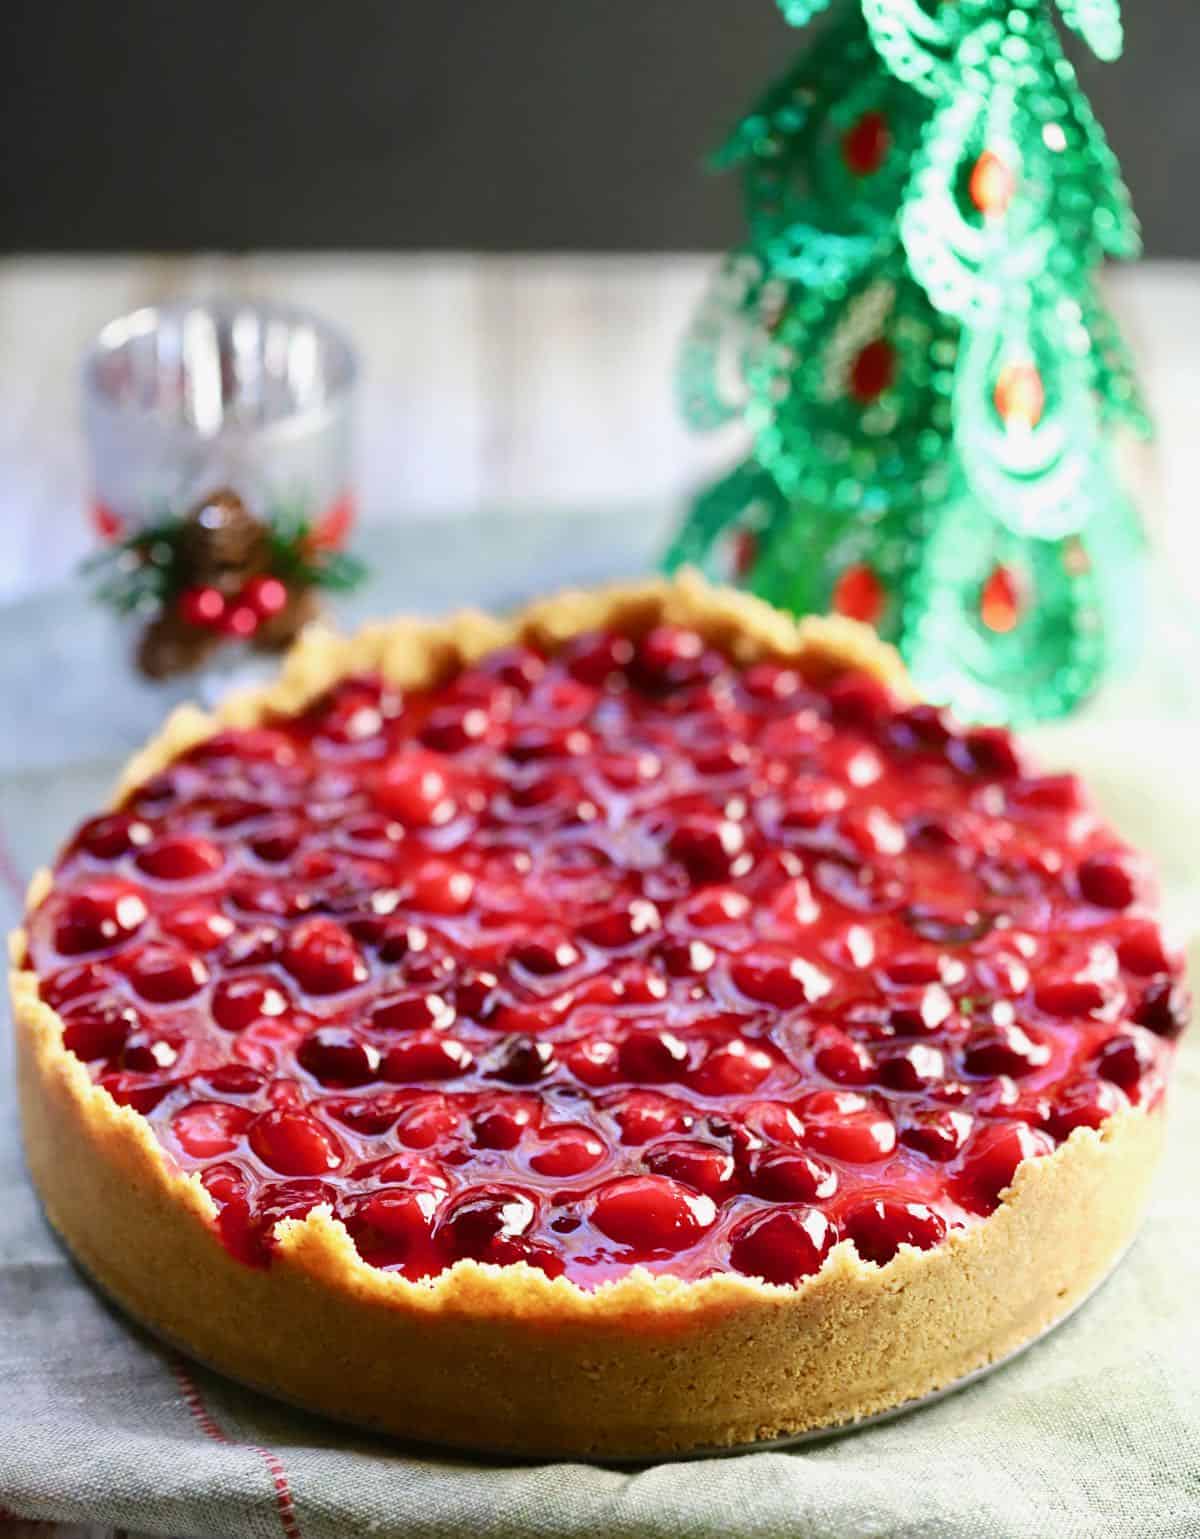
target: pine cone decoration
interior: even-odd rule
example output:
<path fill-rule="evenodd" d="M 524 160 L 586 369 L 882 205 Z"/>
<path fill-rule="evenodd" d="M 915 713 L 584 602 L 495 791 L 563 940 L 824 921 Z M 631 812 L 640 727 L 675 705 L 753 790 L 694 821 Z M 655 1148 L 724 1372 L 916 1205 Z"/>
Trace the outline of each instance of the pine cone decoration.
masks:
<path fill-rule="evenodd" d="M 146 625 L 139 639 L 136 656 L 137 667 L 146 678 L 160 680 L 197 669 L 220 645 L 223 639 L 218 632 L 198 628 L 184 620 L 175 610 L 168 610 Z"/>
<path fill-rule="evenodd" d="M 213 586 L 230 597 L 239 589 L 248 574 L 265 569 L 269 555 L 268 531 L 232 490 L 222 489 L 203 500 L 184 517 L 178 540 L 178 559 L 191 584 Z"/>

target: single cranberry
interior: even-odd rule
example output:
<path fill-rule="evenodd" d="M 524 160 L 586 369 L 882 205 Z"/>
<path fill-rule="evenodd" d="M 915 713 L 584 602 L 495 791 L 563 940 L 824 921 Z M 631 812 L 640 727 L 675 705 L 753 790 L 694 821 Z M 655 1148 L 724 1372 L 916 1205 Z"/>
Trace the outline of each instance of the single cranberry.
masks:
<path fill-rule="evenodd" d="M 367 977 L 367 968 L 352 938 L 340 924 L 322 915 L 299 922 L 287 938 L 282 958 L 283 964 L 307 993 L 322 996 L 344 991 L 363 983 Z"/>
<path fill-rule="evenodd" d="M 1170 1040 L 1177 1038 L 1185 1029 L 1191 1017 L 1191 996 L 1186 987 L 1167 976 L 1149 980 L 1134 1013 L 1134 1020 L 1160 1036 Z"/>
<path fill-rule="evenodd" d="M 459 1129 L 460 1111 L 444 1095 L 432 1093 L 421 1096 L 401 1112 L 395 1123 L 395 1133 L 399 1142 L 410 1148 L 423 1149 L 442 1144 Z"/>
<path fill-rule="evenodd" d="M 495 1182 L 465 1189 L 443 1209 L 439 1227 L 439 1237 L 455 1260 L 468 1258 L 480 1261 L 506 1260 L 503 1242 L 524 1236 L 534 1226 L 538 1211 L 535 1198 L 518 1188 Z"/>
<path fill-rule="evenodd" d="M 749 914 L 751 905 L 748 897 L 737 889 L 726 887 L 713 887 L 696 894 L 686 905 L 685 912 L 687 922 L 693 927 L 699 929 L 711 929 L 737 924 Z"/>
<path fill-rule="evenodd" d="M 695 1244 L 716 1220 L 716 1206 L 707 1195 L 690 1190 L 679 1182 L 662 1175 L 627 1176 L 606 1184 L 593 1193 L 590 1204 L 590 1219 L 597 1229 L 639 1258 L 647 1258 L 662 1253 L 674 1254 Z"/>
<path fill-rule="evenodd" d="M 832 985 L 827 975 L 813 964 L 800 957 L 773 956 L 768 954 L 750 954 L 736 959 L 731 968 L 732 980 L 740 992 L 751 1000 L 770 1005 L 779 1010 L 788 1010 L 806 1003 L 815 1003 L 828 993 Z"/>
<path fill-rule="evenodd" d="M 580 932 L 584 939 L 601 948 L 615 950 L 629 946 L 639 939 L 661 928 L 661 916 L 655 904 L 644 898 L 634 898 L 621 907 L 583 923 Z"/>
<path fill-rule="evenodd" d="M 553 1044 L 530 1035 L 518 1033 L 503 1039 L 488 1057 L 487 1076 L 512 1084 L 525 1085 L 536 1083 L 551 1074 L 555 1066 L 555 1049 Z"/>
<path fill-rule="evenodd" d="M 620 1071 L 624 1078 L 635 1083 L 662 1083 L 680 1077 L 687 1067 L 689 1055 L 687 1042 L 664 1027 L 644 1027 L 630 1030 L 619 1045 L 618 1060 Z"/>
<path fill-rule="evenodd" d="M 701 1095 L 715 1097 L 749 1094 L 761 1087 L 775 1067 L 775 1060 L 764 1047 L 736 1037 L 714 1048 L 688 1076 L 688 1086 Z"/>
<path fill-rule="evenodd" d="M 693 761 L 696 771 L 703 776 L 716 778 L 739 774 L 750 765 L 752 757 L 750 748 L 742 742 L 732 740 L 696 750 Z"/>
<path fill-rule="evenodd" d="M 660 625 L 647 633 L 637 644 L 634 669 L 639 679 L 651 688 L 679 688 L 702 683 L 716 675 L 724 667 L 723 659 L 707 647 L 702 637 L 694 630 L 668 625 Z"/>
<path fill-rule="evenodd" d="M 208 1160 L 233 1152 L 254 1115 L 248 1108 L 224 1102 L 196 1101 L 175 1111 L 171 1119 L 171 1130 L 176 1141 L 185 1154 L 195 1159 Z"/>
<path fill-rule="evenodd" d="M 322 1084 L 328 1086 L 356 1086 L 375 1078 L 379 1065 L 379 1054 L 377 1049 L 357 1036 L 347 1026 L 323 1025 L 310 1032 L 299 1045 L 296 1055 L 298 1064 Z"/>
<path fill-rule="evenodd" d="M 474 1058 L 468 1048 L 459 1041 L 440 1035 L 416 1034 L 387 1049 L 382 1062 L 382 1077 L 392 1083 L 409 1083 L 428 1080 L 440 1081 L 459 1077 L 470 1070 Z"/>
<path fill-rule="evenodd" d="M 621 1076 L 618 1044 L 609 1038 L 594 1036 L 580 1039 L 570 1044 L 565 1053 L 566 1064 L 572 1074 L 584 1083 L 594 1088 L 606 1087 L 617 1082 Z"/>
<path fill-rule="evenodd" d="M 213 1093 L 224 1095 L 248 1096 L 258 1092 L 265 1082 L 265 1074 L 247 1065 L 238 1063 L 228 1063 L 207 1071 L 202 1080 Z"/>
<path fill-rule="evenodd" d="M 509 953 L 509 961 L 537 977 L 552 976 L 570 969 L 578 964 L 582 958 L 582 954 L 574 943 L 564 937 L 548 934 L 530 938 L 516 944 Z"/>
<path fill-rule="evenodd" d="M 196 994 L 207 983 L 208 971 L 204 961 L 179 946 L 151 942 L 141 946 L 127 956 L 124 964 L 134 990 L 145 1000 L 159 1004 L 179 1002 Z"/>
<path fill-rule="evenodd" d="M 656 950 L 656 954 L 667 973 L 674 977 L 701 977 L 712 969 L 716 961 L 716 954 L 712 947 L 700 940 L 668 939 L 660 943 Z"/>
<path fill-rule="evenodd" d="M 612 1104 L 609 1108 L 620 1130 L 620 1142 L 626 1145 L 646 1144 L 671 1133 L 690 1131 L 695 1117 L 684 1103 L 652 1091 L 630 1091 Z"/>
<path fill-rule="evenodd" d="M 1080 782 L 1074 774 L 1053 774 L 1055 775 L 1021 777 L 1009 783 L 1005 788 L 1005 796 L 1010 809 L 1067 814 L 1081 810 L 1084 805 L 1084 796 Z"/>
<path fill-rule="evenodd" d="M 1045 978 L 1036 985 L 1034 995 L 1036 1006 L 1045 1013 L 1061 1019 L 1082 1018 L 1099 1018 L 1108 1002 L 1108 990 L 1094 978 Z"/>
<path fill-rule="evenodd" d="M 1057 1088 L 1046 1118 L 1047 1129 L 1056 1140 L 1063 1141 L 1078 1127 L 1098 1128 L 1112 1115 L 1128 1106 L 1128 1098 L 1118 1086 L 1108 1080 L 1084 1077 Z"/>
<path fill-rule="evenodd" d="M 604 1157 L 607 1151 L 604 1141 L 591 1129 L 579 1124 L 566 1123 L 541 1128 L 539 1136 L 539 1148 L 530 1156 L 529 1165 L 541 1174 L 554 1178 L 568 1178 L 580 1175 L 594 1168 Z"/>
<path fill-rule="evenodd" d="M 493 725 L 492 719 L 486 709 L 470 702 L 460 702 L 435 707 L 430 713 L 421 735 L 424 744 L 440 753 L 455 755 L 486 740 Z"/>
<path fill-rule="evenodd" d="M 283 947 L 283 935 L 279 928 L 272 924 L 255 924 L 232 935 L 221 947 L 217 960 L 223 969 L 234 969 L 245 966 L 262 966 L 277 959 L 281 955 Z"/>
<path fill-rule="evenodd" d="M 1052 1057 L 1050 1044 L 1032 1028 L 1026 1028 L 1014 1023 L 1002 1023 L 973 1037 L 964 1053 L 963 1064 L 969 1074 L 987 1077 L 1005 1075 L 1017 1078 L 1046 1066 Z"/>
<path fill-rule="evenodd" d="M 749 1163 L 749 1178 L 752 1190 L 758 1195 L 779 1202 L 809 1202 L 832 1197 L 838 1188 L 838 1178 L 834 1170 L 824 1162 L 800 1150 L 785 1148 L 770 1148 L 752 1153 Z"/>
<path fill-rule="evenodd" d="M 411 900 L 414 907 L 422 912 L 444 916 L 452 916 L 464 913 L 471 903 L 475 888 L 475 879 L 470 873 L 445 860 L 435 858 L 426 861 L 415 873 L 412 880 Z"/>
<path fill-rule="evenodd" d="M 1135 879 L 1130 869 L 1127 857 L 1114 852 L 1092 854 L 1078 865 L 1076 877 L 1080 893 L 1084 900 L 1098 907 L 1115 910 L 1127 909 L 1134 901 L 1137 895 Z"/>
<path fill-rule="evenodd" d="M 773 1143 L 793 1147 L 802 1146 L 805 1136 L 804 1125 L 791 1107 L 779 1101 L 761 1100 L 746 1103 L 740 1110 L 732 1131 L 735 1145 L 744 1154 L 767 1143 Z"/>
<path fill-rule="evenodd" d="M 132 813 L 122 812 L 93 819 L 85 823 L 76 835 L 76 844 L 94 859 L 101 861 L 114 861 L 126 854 L 147 844 L 153 836 L 149 825 Z"/>
<path fill-rule="evenodd" d="M 726 818 L 696 815 L 684 819 L 671 830 L 667 842 L 669 854 L 684 865 L 693 881 L 697 883 L 721 882 L 740 871 L 747 863 L 745 852 L 745 834 L 741 825 Z"/>
<path fill-rule="evenodd" d="M 779 821 L 781 828 L 790 831 L 812 831 L 843 810 L 847 801 L 846 791 L 832 780 L 805 778 L 791 784 L 782 797 Z"/>
<path fill-rule="evenodd" d="M 138 1012 L 132 1005 L 122 1003 L 113 996 L 77 1006 L 66 1015 L 62 1044 L 84 1063 L 116 1058 L 123 1052 L 129 1034 L 143 1024 Z"/>
<path fill-rule="evenodd" d="M 121 1055 L 121 1066 L 126 1069 L 151 1074 L 175 1067 L 185 1046 L 185 1039 L 179 1032 L 166 1030 L 159 1026 L 151 1024 L 131 1030 Z"/>
<path fill-rule="evenodd" d="M 798 1109 L 804 1128 L 804 1145 L 821 1153 L 853 1163 L 875 1163 L 889 1156 L 896 1147 L 896 1128 L 886 1112 L 869 1099 L 853 1091 L 816 1091 L 805 1097 Z"/>
<path fill-rule="evenodd" d="M 960 1178 L 960 1199 L 964 1206 L 984 1214 L 994 1210 L 1003 1194 L 1011 1185 L 1018 1166 L 1025 1160 L 1052 1152 L 1054 1144 L 1046 1133 L 1032 1129 L 1022 1121 L 989 1125 L 977 1132 L 970 1141 L 962 1164 Z"/>
<path fill-rule="evenodd" d="M 940 1163 L 944 1163 L 955 1157 L 965 1145 L 974 1125 L 974 1117 L 967 1112 L 945 1108 L 935 1109 L 919 1109 L 910 1113 L 907 1124 L 900 1133 L 900 1139 L 903 1144 Z"/>
<path fill-rule="evenodd" d="M 213 951 L 230 937 L 234 930 L 233 922 L 217 909 L 205 904 L 192 904 L 160 917 L 159 924 L 163 932 L 190 950 L 205 953 Z"/>
<path fill-rule="evenodd" d="M 140 849 L 136 857 L 136 863 L 144 872 L 157 880 L 170 883 L 191 881 L 209 876 L 221 869 L 225 858 L 219 846 L 200 835 L 166 835 Z"/>
<path fill-rule="evenodd" d="M 72 956 L 116 946 L 126 941 L 140 929 L 148 917 L 146 905 L 139 891 L 128 883 L 115 880 L 97 880 L 68 895 L 59 909 L 54 929 L 54 945 L 62 955 Z"/>
<path fill-rule="evenodd" d="M 608 632 L 595 632 L 581 635 L 573 639 L 564 650 L 563 663 L 570 675 L 581 682 L 599 688 L 620 676 L 634 659 L 634 644 L 625 637 Z"/>
<path fill-rule="evenodd" d="M 803 680 L 797 670 L 779 662 L 763 661 L 749 665 L 742 673 L 740 681 L 743 689 L 752 699 L 766 703 L 777 704 L 793 702 L 803 689 Z"/>
<path fill-rule="evenodd" d="M 945 1024 L 953 1012 L 953 1002 L 941 984 L 931 984 L 921 988 L 899 990 L 892 994 L 887 1011 L 888 1026 L 898 1036 L 918 1036 L 934 1032 Z"/>
<path fill-rule="evenodd" d="M 376 805 L 407 828 L 423 829 L 441 826 L 455 816 L 456 808 L 445 766 L 434 754 L 409 746 L 377 772 L 370 782 L 372 799 Z"/>
<path fill-rule="evenodd" d="M 659 1144 L 645 1152 L 644 1161 L 646 1168 L 655 1174 L 671 1178 L 719 1202 L 734 1190 L 735 1164 L 733 1156 L 719 1145 L 699 1140 L 682 1139 Z"/>
<path fill-rule="evenodd" d="M 835 1027 L 820 1028 L 814 1039 L 814 1065 L 818 1072 L 837 1084 L 845 1086 L 861 1086 L 870 1082 L 875 1072 L 875 1064 L 870 1052 L 866 1047 Z"/>
<path fill-rule="evenodd" d="M 453 1022 L 455 1017 L 453 1009 L 439 993 L 406 992 L 382 998 L 372 1009 L 370 1021 L 374 1029 L 384 1031 L 411 1031 L 447 1029 Z"/>
<path fill-rule="evenodd" d="M 70 1001 L 109 991 L 115 981 L 114 970 L 106 963 L 84 962 L 59 969 L 40 981 L 39 991 L 41 998 L 53 1008 L 60 1010 Z"/>
<path fill-rule="evenodd" d="M 277 1226 L 284 1221 L 301 1221 L 318 1206 L 337 1207 L 337 1193 L 328 1183 L 312 1178 L 268 1183 L 257 1194 L 256 1217 L 259 1231 L 269 1247 L 274 1240 Z"/>
<path fill-rule="evenodd" d="M 1095 1055 L 1097 1071 L 1102 1078 L 1118 1086 L 1134 1099 L 1142 1078 L 1157 1066 L 1159 1055 L 1154 1036 L 1144 1029 L 1134 1026 L 1111 1037 L 1100 1046 Z"/>
<path fill-rule="evenodd" d="M 291 1176 L 316 1176 L 338 1169 L 343 1159 L 341 1147 L 333 1133 L 310 1112 L 284 1107 L 263 1112 L 249 1127 L 249 1146 L 263 1163 L 280 1174 Z"/>
<path fill-rule="evenodd" d="M 416 1270 L 418 1276 L 438 1269 L 434 1257 L 425 1255 L 431 1242 L 436 1215 L 445 1201 L 445 1191 L 384 1189 L 369 1194 L 358 1201 L 347 1224 L 360 1256 L 375 1266 L 392 1266 L 425 1260 L 426 1264 Z"/>
<path fill-rule="evenodd" d="M 730 1262 L 735 1270 L 773 1284 L 793 1285 L 819 1270 L 838 1238 L 837 1230 L 823 1213 L 811 1207 L 796 1205 L 769 1210 L 742 1220 L 730 1233 Z"/>
<path fill-rule="evenodd" d="M 482 1148 L 505 1150 L 515 1148 L 527 1129 L 536 1130 L 541 1120 L 540 1104 L 530 1096 L 498 1094 L 487 1098 L 476 1108 L 471 1119 L 475 1144 Z"/>
<path fill-rule="evenodd" d="M 917 1091 L 938 1083 L 945 1077 L 945 1059 L 940 1049 L 924 1043 L 912 1043 L 892 1049 L 884 1050 L 879 1057 L 879 1077 L 882 1083 L 893 1089 L 904 1091 Z"/>
<path fill-rule="evenodd" d="M 1157 924 L 1147 923 L 1135 927 L 1120 939 L 1117 946 L 1118 958 L 1123 969 L 1140 977 L 1145 977 L 1170 972 L 1171 964 L 1163 938 Z"/>
<path fill-rule="evenodd" d="M 242 1031 L 258 1019 L 280 1017 L 288 1011 L 289 1001 L 279 985 L 267 974 L 240 974 L 218 980 L 213 990 L 210 1007 L 213 1018 L 218 1025 L 231 1032 Z"/>
<path fill-rule="evenodd" d="M 148 1115 L 173 1088 L 174 1081 L 164 1078 L 150 1079 L 142 1072 L 121 1070 L 114 1072 L 106 1072 L 99 1075 L 97 1083 L 119 1105 L 125 1105 L 144 1115 Z"/>
<path fill-rule="evenodd" d="M 1021 774 L 1023 763 L 1010 733 L 1002 728 L 980 727 L 967 732 L 962 739 L 964 767 L 973 773 L 995 779 L 1010 779 Z"/>
<path fill-rule="evenodd" d="M 946 1237 L 946 1223 L 938 1213 L 924 1203 L 877 1199 L 859 1205 L 850 1210 L 843 1221 L 843 1229 L 863 1260 L 881 1266 L 891 1261 L 903 1245 L 921 1250 L 931 1250 Z"/>
<path fill-rule="evenodd" d="M 341 1124 L 365 1136 L 376 1136 L 391 1128 L 402 1111 L 413 1103 L 410 1095 L 404 1092 L 384 1091 L 362 1096 L 340 1096 L 322 1101 L 322 1110 Z"/>

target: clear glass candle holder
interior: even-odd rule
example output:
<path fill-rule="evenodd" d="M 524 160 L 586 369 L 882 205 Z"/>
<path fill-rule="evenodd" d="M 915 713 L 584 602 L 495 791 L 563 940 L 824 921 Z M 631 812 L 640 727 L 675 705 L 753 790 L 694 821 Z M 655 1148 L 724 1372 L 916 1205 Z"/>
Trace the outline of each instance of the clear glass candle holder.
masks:
<path fill-rule="evenodd" d="M 91 466 L 90 516 L 99 534 L 111 541 L 187 509 L 220 488 L 233 489 L 260 518 L 281 510 L 305 518 L 322 544 L 340 545 L 355 517 L 351 479 L 353 408 L 359 367 L 352 345 L 326 321 L 299 308 L 255 300 L 224 298 L 205 302 L 180 301 L 139 309 L 107 324 L 86 353 L 82 370 L 83 413 Z"/>

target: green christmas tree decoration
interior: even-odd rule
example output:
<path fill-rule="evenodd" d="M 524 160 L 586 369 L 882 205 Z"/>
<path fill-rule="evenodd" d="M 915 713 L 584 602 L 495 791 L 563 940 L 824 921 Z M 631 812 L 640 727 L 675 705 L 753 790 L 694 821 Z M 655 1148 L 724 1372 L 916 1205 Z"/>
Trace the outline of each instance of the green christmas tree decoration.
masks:
<path fill-rule="evenodd" d="M 1114 463 L 1120 433 L 1150 431 L 1127 349 L 1096 288 L 1102 261 L 1137 255 L 1139 232 L 1116 161 L 1065 56 L 1049 0 L 778 0 L 787 20 L 801 26 L 827 11 L 812 47 L 738 124 L 716 161 L 742 176 L 748 239 L 722 263 L 682 349 L 678 384 L 685 417 L 701 432 L 740 422 L 750 441 L 745 460 L 697 497 L 666 557 L 668 568 L 692 563 L 798 612 L 836 610 L 870 622 L 898 644 L 921 688 L 982 720 L 1054 717 L 1087 696 L 1136 638 L 1141 533 Z M 1118 57 L 1123 37 L 1118 0 L 1058 0 L 1058 16 L 1104 60 Z"/>

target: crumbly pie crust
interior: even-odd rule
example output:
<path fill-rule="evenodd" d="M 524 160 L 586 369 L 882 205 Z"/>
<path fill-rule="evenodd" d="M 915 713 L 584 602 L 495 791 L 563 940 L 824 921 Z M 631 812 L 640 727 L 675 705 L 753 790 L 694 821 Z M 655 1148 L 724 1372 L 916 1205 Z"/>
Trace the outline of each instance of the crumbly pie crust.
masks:
<path fill-rule="evenodd" d="M 63 1020 L 40 996 L 20 930 L 10 940 L 20 1095 L 29 1168 L 51 1221 L 86 1270 L 130 1313 L 217 1369 L 286 1399 L 406 1438 L 526 1455 L 645 1456 L 745 1443 L 850 1421 L 927 1394 L 1007 1355 L 1068 1312 L 1103 1277 L 1133 1235 L 1162 1142 L 1162 1109 L 1121 1111 L 1096 1128 L 1078 1128 L 1052 1153 L 1023 1163 L 995 1213 L 924 1252 L 905 1247 L 884 1267 L 864 1262 L 847 1241 L 835 1248 L 818 1274 L 788 1287 L 728 1273 L 688 1282 L 637 1268 L 590 1291 L 521 1263 L 500 1267 L 465 1260 L 420 1283 L 365 1264 L 328 1208 L 281 1222 L 270 1268 L 239 1264 L 217 1238 L 215 1205 L 197 1176 L 176 1168 L 139 1112 L 116 1104 L 62 1044 Z M 794 622 L 756 600 L 709 586 L 690 576 L 546 598 L 505 621 L 468 611 L 441 622 L 402 620 L 343 637 L 313 631 L 292 650 L 277 684 L 229 699 L 215 715 L 185 706 L 126 768 L 115 800 L 198 742 L 224 727 L 252 725 L 271 713 L 295 713 L 344 676 L 375 669 L 403 688 L 427 687 L 458 667 L 518 638 L 548 647 L 599 626 L 637 634 L 660 622 L 691 626 L 740 661 L 783 658 L 817 680 L 851 667 L 874 673 L 900 694 L 911 693 L 897 655 L 863 627 L 837 618 Z M 30 885 L 30 909 L 50 888 L 45 871 Z"/>

